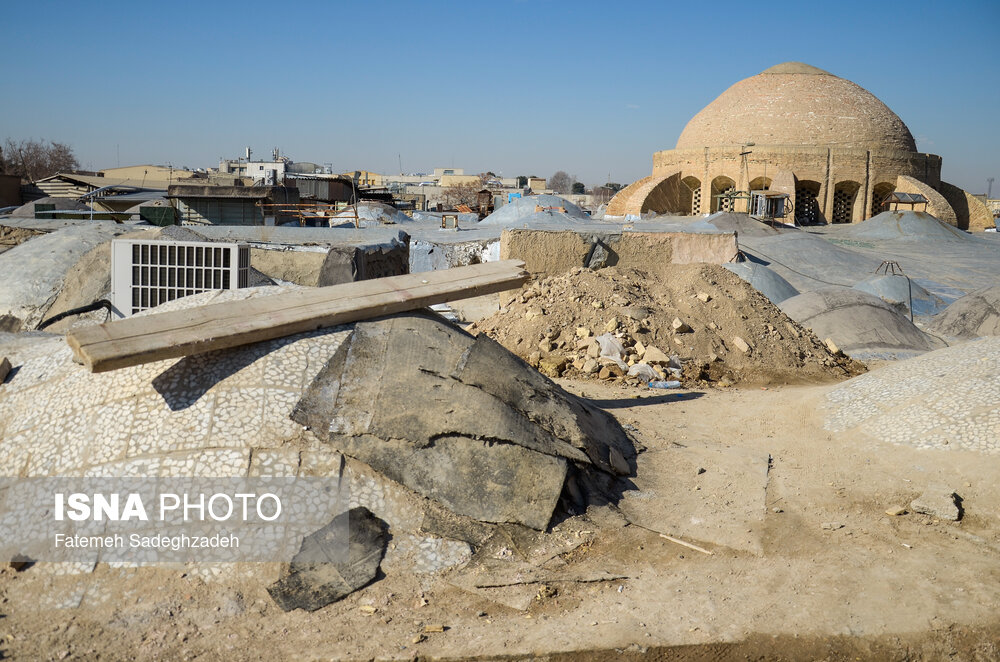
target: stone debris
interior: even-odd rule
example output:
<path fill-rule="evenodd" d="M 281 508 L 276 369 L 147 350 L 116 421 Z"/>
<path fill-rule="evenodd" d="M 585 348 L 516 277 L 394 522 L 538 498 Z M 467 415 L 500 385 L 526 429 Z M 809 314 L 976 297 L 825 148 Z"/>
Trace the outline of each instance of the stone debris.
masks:
<path fill-rule="evenodd" d="M 957 521 L 961 519 L 963 513 L 961 505 L 961 499 L 953 489 L 945 487 L 935 487 L 927 490 L 916 499 L 911 502 L 910 507 L 914 512 L 928 515 L 942 520 Z"/>
<path fill-rule="evenodd" d="M 654 346 L 651 346 L 644 348 L 643 357 L 644 361 L 649 364 L 666 365 L 671 364 L 671 358 L 658 348 Z"/>
<path fill-rule="evenodd" d="M 641 364 L 650 365 L 658 379 L 680 379 L 684 384 L 817 382 L 845 378 L 863 371 L 864 367 L 846 357 L 832 355 L 819 339 L 783 314 L 776 306 L 736 275 L 716 264 L 667 264 L 656 275 L 635 269 L 611 267 L 595 271 L 578 267 L 558 276 L 549 276 L 525 285 L 500 312 L 474 323 L 469 331 L 485 333 L 534 365 L 539 365 L 532 352 L 568 357 L 558 377 L 604 379 L 642 385 L 648 372 L 628 374 L 628 367 Z M 621 359 L 622 375 L 613 370 L 596 370 L 587 360 L 602 357 Z M 527 309 L 545 309 L 544 318 L 526 317 Z M 620 348 L 608 349 L 608 339 L 612 337 Z M 554 343 L 539 349 L 539 340 Z M 548 363 L 547 376 L 556 376 Z"/>
<path fill-rule="evenodd" d="M 304 538 L 299 552 L 291 561 L 287 574 L 269 587 L 267 591 L 283 611 L 297 610 L 314 611 L 339 600 L 370 583 L 376 578 L 388 541 L 388 525 L 362 506 L 339 515 L 328 525 Z M 347 552 L 344 559 L 343 543 L 337 540 L 344 530 L 348 531 Z"/>
<path fill-rule="evenodd" d="M 12 365 L 7 357 L 2 357 L 0 360 L 0 383 L 3 383 L 8 375 L 12 369 Z"/>
<path fill-rule="evenodd" d="M 886 515 L 893 517 L 900 516 L 907 514 L 908 510 L 902 506 L 895 505 L 885 510 Z"/>
<path fill-rule="evenodd" d="M 649 309 L 641 306 L 624 306 L 622 310 L 623 315 L 635 321 L 641 321 L 649 317 L 650 313 Z"/>
<path fill-rule="evenodd" d="M 678 333 L 690 333 L 694 330 L 687 324 L 678 318 L 674 318 L 671 325 L 674 331 Z"/>
<path fill-rule="evenodd" d="M 433 316 L 411 314 L 357 323 L 347 340 L 327 362 L 294 409 L 292 419 L 312 429 L 335 449 L 370 466 L 376 472 L 438 502 L 457 515 L 491 523 L 513 522 L 541 530 L 548 525 L 570 473 L 587 485 L 608 484 L 623 471 L 622 463 L 611 460 L 612 451 L 624 459 L 625 468 L 634 466 L 635 446 L 612 416 L 567 393 L 486 336 L 474 337 Z M 554 374 L 565 370 L 566 356 L 550 355 L 540 358 L 539 369 Z M 626 369 L 614 363 L 599 368 L 602 373 L 623 376 Z M 394 403 L 391 407 L 372 408 L 374 402 Z"/>

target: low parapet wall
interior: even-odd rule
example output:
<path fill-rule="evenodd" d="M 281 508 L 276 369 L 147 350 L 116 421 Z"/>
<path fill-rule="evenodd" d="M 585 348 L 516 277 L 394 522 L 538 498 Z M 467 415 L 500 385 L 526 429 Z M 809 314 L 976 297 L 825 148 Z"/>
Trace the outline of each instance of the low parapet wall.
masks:
<path fill-rule="evenodd" d="M 525 262 L 527 270 L 534 275 L 557 275 L 575 267 L 617 266 L 656 271 L 658 265 L 702 262 L 722 264 L 730 261 L 736 256 L 738 249 L 735 233 L 620 232 L 606 233 L 587 231 L 558 231 L 519 229 L 503 230 L 500 242 L 500 259 L 517 259 Z"/>

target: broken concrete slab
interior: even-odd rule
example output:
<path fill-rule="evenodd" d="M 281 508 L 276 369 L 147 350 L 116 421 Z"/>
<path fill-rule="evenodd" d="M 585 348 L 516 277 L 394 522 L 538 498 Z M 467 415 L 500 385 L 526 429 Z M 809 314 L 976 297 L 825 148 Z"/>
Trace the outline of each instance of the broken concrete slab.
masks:
<path fill-rule="evenodd" d="M 338 515 L 330 524 L 304 538 L 299 552 L 290 563 L 289 573 L 267 588 L 269 594 L 284 611 L 299 609 L 314 611 L 334 602 L 367 585 L 375 579 L 388 542 L 388 525 L 362 506 Z M 346 529 L 348 537 L 345 559 L 343 541 L 338 539 Z"/>
<path fill-rule="evenodd" d="M 961 499 L 952 488 L 936 486 L 928 489 L 910 504 L 911 509 L 915 512 L 950 521 L 957 521 L 962 518 L 963 510 L 961 504 Z"/>
<path fill-rule="evenodd" d="M 351 335 L 321 371 L 292 413 L 293 420 L 307 426 L 337 449 L 461 515 L 488 522 L 514 522 L 544 530 L 556 508 L 570 464 L 580 467 L 584 475 L 595 472 L 615 478 L 624 466 L 634 470 L 636 450 L 625 432 L 611 416 L 566 392 L 486 336 L 473 337 L 433 316 L 406 314 L 357 324 Z M 374 402 L 394 404 L 373 409 Z"/>

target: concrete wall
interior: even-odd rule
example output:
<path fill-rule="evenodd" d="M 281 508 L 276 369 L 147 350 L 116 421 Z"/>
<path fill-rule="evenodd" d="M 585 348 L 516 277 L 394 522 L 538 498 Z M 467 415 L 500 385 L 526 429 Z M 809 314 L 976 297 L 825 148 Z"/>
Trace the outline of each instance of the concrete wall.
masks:
<path fill-rule="evenodd" d="M 939 190 L 956 214 L 958 226 L 962 230 L 979 231 L 995 227 L 993 212 L 983 203 L 981 199 L 972 195 L 960 188 L 949 183 L 942 181 Z"/>
<path fill-rule="evenodd" d="M 499 240 L 494 238 L 463 242 L 447 243 L 439 243 L 417 240 L 411 240 L 410 247 L 410 273 L 417 273 L 495 261 L 499 259 Z"/>
<path fill-rule="evenodd" d="M 750 182 L 760 178 L 773 180 L 780 171 L 789 171 L 800 182 L 815 182 L 819 184 L 817 202 L 820 220 L 829 220 L 833 217 L 835 192 L 838 188 L 857 189 L 850 214 L 852 222 L 859 222 L 871 216 L 872 193 L 879 183 L 895 184 L 898 175 L 906 175 L 933 187 L 940 185 L 941 158 L 937 155 L 902 151 L 800 146 L 758 145 L 750 148 L 745 169 L 742 163 L 739 146 L 730 147 L 666 150 L 653 154 L 653 177 L 681 172 L 681 178 L 695 177 L 700 183 L 702 213 L 714 209 L 712 181 L 725 176 L 733 181 L 737 190 L 747 190 Z"/>
<path fill-rule="evenodd" d="M 409 250 L 407 245 L 401 244 L 390 247 L 374 244 L 370 246 L 332 246 L 328 248 L 308 247 L 276 247 L 272 249 L 257 247 L 251 248 L 251 266 L 270 277 L 307 286 L 324 286 L 409 273 Z"/>
<path fill-rule="evenodd" d="M 115 183 L 119 180 L 128 179 L 132 180 L 163 181 L 171 181 L 193 177 L 195 172 L 178 168 L 171 168 L 167 166 L 147 165 L 128 166 L 104 169 L 99 172 L 111 183 Z"/>
<path fill-rule="evenodd" d="M 704 262 L 722 264 L 733 259 L 738 250 L 735 233 L 702 234 L 686 233 L 625 232 L 619 233 L 596 233 L 592 231 L 557 231 L 505 229 L 500 238 L 500 259 L 518 259 L 525 262 L 527 270 L 533 274 L 556 275 L 575 267 L 586 266 L 595 244 L 599 241 L 608 252 L 607 266 L 617 266 L 642 269 L 655 272 L 660 264 Z"/>

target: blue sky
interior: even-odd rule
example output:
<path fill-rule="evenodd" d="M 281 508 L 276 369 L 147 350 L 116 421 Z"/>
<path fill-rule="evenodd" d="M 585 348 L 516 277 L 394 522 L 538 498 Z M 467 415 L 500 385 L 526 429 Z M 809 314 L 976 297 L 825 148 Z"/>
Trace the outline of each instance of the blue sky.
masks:
<path fill-rule="evenodd" d="M 652 152 L 672 148 L 688 119 L 733 83 L 783 61 L 803 61 L 860 84 L 880 98 L 908 124 L 920 149 L 944 157 L 943 178 L 976 193 L 986 192 L 986 177 L 1000 177 L 1000 41 L 1000 2 L 879 2 L 797 3 L 599 2 L 326 2 L 270 3 L 22 2 L 6 6 L 0 90 L 0 137 L 53 139 L 71 144 L 85 168 L 145 163 L 216 167 L 221 156 L 237 157 L 248 144 L 262 157 L 276 146 L 295 160 L 331 163 L 336 170 L 428 171 L 438 166 L 546 176 L 563 169 L 589 185 L 611 179 L 625 184 L 650 173 Z"/>

